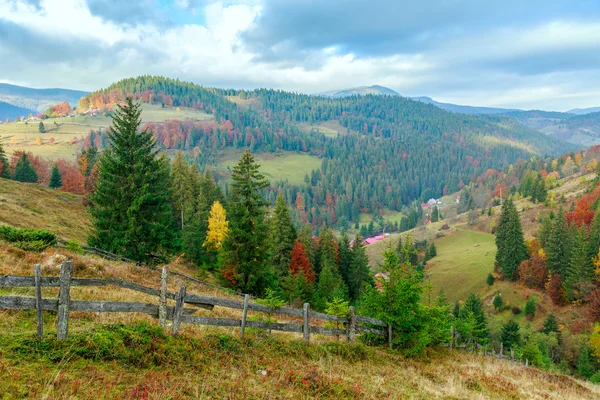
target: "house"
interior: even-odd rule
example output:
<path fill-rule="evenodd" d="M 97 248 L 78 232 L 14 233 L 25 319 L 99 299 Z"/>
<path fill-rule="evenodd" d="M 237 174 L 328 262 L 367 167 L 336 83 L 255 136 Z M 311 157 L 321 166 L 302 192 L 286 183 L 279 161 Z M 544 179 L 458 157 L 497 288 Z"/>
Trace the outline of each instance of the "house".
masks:
<path fill-rule="evenodd" d="M 456 197 L 456 202 L 457 204 L 460 203 L 460 199 L 461 197 L 462 196 L 458 195 Z"/>

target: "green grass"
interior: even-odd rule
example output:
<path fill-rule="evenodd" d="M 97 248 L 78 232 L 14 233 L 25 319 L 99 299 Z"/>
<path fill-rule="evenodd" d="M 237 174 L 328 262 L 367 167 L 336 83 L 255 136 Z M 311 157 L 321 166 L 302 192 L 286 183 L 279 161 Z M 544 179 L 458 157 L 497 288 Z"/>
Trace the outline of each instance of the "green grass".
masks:
<path fill-rule="evenodd" d="M 331 120 L 316 124 L 302 123 L 298 124 L 299 128 L 308 133 L 312 130 L 318 131 L 329 137 L 335 137 L 339 134 L 344 136 L 347 132 L 347 128 L 343 126 L 336 120 Z"/>
<path fill-rule="evenodd" d="M 255 155 L 257 163 L 260 164 L 260 171 L 272 182 L 279 180 L 287 180 L 293 184 L 302 184 L 307 173 L 310 177 L 311 170 L 320 168 L 322 162 L 318 158 L 305 154 L 299 154 L 291 152 L 279 152 L 275 154 L 259 154 Z M 225 171 L 230 171 L 233 166 L 238 162 L 241 152 L 237 151 L 231 152 L 230 150 L 224 157 L 217 167 L 218 170 Z"/>
<path fill-rule="evenodd" d="M 465 230 L 458 230 L 457 232 L 435 241 L 437 249 L 437 257 L 430 261 L 425 271 L 429 276 L 435 295 L 442 287 L 451 302 L 466 298 L 470 291 L 478 294 L 487 287 L 486 280 L 488 274 L 493 271 L 493 267 L 496 250 L 494 236 L 490 234 Z"/>

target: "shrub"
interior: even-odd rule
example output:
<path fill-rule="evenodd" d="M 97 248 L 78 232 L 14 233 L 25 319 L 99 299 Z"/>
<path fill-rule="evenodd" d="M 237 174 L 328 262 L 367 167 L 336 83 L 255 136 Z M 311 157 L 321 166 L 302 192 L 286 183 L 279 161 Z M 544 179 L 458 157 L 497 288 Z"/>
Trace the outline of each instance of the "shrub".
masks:
<path fill-rule="evenodd" d="M 522 312 L 520 308 L 516 306 L 513 306 L 511 310 L 514 315 L 518 315 Z"/>
<path fill-rule="evenodd" d="M 0 225 L 0 239 L 8 242 L 24 250 L 33 251 L 40 251 L 52 245 L 56 244 L 57 239 L 55 235 L 44 230 L 32 229 L 19 229 L 4 225 Z"/>
<path fill-rule="evenodd" d="M 530 297 L 527 301 L 524 308 L 525 314 L 527 318 L 527 319 L 531 320 L 535 316 L 536 308 L 536 304 L 534 299 Z"/>
<path fill-rule="evenodd" d="M 68 241 L 66 245 L 66 248 L 77 253 L 81 253 L 80 254 L 84 253 L 83 247 L 75 240 L 74 239 L 72 240 Z"/>
<path fill-rule="evenodd" d="M 494 307 L 497 311 L 502 309 L 503 305 L 503 300 L 500 294 L 499 293 L 494 297 L 493 301 L 493 305 Z"/>
<path fill-rule="evenodd" d="M 487 277 L 487 282 L 488 286 L 492 286 L 495 282 L 495 278 L 492 273 L 489 273 Z"/>

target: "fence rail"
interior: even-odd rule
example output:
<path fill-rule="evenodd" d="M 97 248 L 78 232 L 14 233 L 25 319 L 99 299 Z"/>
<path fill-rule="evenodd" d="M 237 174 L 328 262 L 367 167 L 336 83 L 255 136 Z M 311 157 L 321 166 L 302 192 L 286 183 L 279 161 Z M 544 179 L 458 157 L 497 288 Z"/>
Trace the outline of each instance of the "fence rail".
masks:
<path fill-rule="evenodd" d="M 0 276 L 0 287 L 12 288 L 35 287 L 35 297 L 11 296 L 0 296 L 0 309 L 37 310 L 38 337 L 43 337 L 42 311 L 58 311 L 57 334 L 58 339 L 67 339 L 69 314 L 72 311 L 81 312 L 144 313 L 159 319 L 159 325 L 166 328 L 166 320 L 172 320 L 171 333 L 177 335 L 181 323 L 190 324 L 240 328 L 240 335 L 244 338 L 245 328 L 263 329 L 302 333 L 305 341 L 309 342 L 311 334 L 346 336 L 350 342 L 354 342 L 355 334 L 368 333 L 385 336 L 391 345 L 392 327 L 382 321 L 370 317 L 355 315 L 353 307 L 350 307 L 350 318 L 341 318 L 336 316 L 310 310 L 310 304 L 305 303 L 303 309 L 285 308 L 273 308 L 260 304 L 250 302 L 250 295 L 245 295 L 243 301 L 187 293 L 185 286 L 181 286 L 177 293 L 167 292 L 168 269 L 164 266 L 161 275 L 160 290 L 130 282 L 112 278 L 105 279 L 95 278 L 72 278 L 73 262 L 67 261 L 61 265 L 61 273 L 59 277 L 41 277 L 39 263 L 34 266 L 34 276 L 20 276 L 6 275 Z M 110 285 L 115 286 L 158 297 L 157 303 L 94 301 L 70 300 L 70 290 L 71 286 L 88 287 L 101 287 Z M 212 311 L 215 306 L 242 310 L 241 319 L 204 317 L 193 315 L 200 308 Z M 302 323 L 292 323 L 249 321 L 247 316 L 248 311 L 280 315 L 302 319 Z M 41 287 L 59 287 L 59 296 L 54 299 L 42 298 Z M 339 325 L 336 329 L 310 325 L 312 319 L 319 320 L 332 321 Z M 168 299 L 176 301 L 174 307 L 166 305 Z M 186 304 L 195 308 L 185 308 Z"/>

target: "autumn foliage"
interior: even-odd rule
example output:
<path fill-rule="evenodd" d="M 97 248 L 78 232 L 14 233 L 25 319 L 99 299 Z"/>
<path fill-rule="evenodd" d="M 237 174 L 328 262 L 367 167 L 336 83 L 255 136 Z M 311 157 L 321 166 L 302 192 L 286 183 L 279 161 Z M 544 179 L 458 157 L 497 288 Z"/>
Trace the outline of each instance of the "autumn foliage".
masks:
<path fill-rule="evenodd" d="M 562 306 L 567 304 L 567 297 L 560 278 L 559 274 L 553 274 L 548 284 L 547 291 L 554 304 Z"/>
<path fill-rule="evenodd" d="M 296 240 L 291 254 L 291 263 L 289 268 L 290 274 L 294 276 L 303 271 L 305 277 L 308 282 L 315 282 L 315 273 L 312 268 L 309 260 L 306 253 L 304 246 L 300 240 Z"/>
<path fill-rule="evenodd" d="M 548 276 L 548 272 L 545 259 L 541 256 L 536 254 L 529 259 L 522 262 L 519 267 L 518 274 L 519 272 L 520 281 L 528 287 L 531 288 L 543 289 Z"/>
<path fill-rule="evenodd" d="M 585 194 L 580 198 L 576 201 L 574 210 L 566 214 L 567 221 L 572 224 L 576 224 L 577 226 L 588 225 L 590 224 L 592 220 L 594 215 L 594 211 L 590 209 L 593 204 L 600 198 L 600 185 L 598 185 L 591 193 Z"/>

